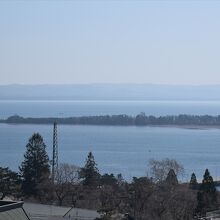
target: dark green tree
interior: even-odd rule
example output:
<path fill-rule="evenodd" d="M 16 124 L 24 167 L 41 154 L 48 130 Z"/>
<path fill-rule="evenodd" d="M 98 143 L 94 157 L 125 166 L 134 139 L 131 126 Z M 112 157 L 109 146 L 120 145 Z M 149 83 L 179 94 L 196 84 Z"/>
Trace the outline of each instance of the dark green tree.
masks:
<path fill-rule="evenodd" d="M 18 196 L 18 195 L 20 191 L 20 180 L 19 175 L 15 172 L 12 171 L 8 168 L 6 168 L 0 167 L 0 197 L 1 201 L 5 196 L 11 195 L 14 196 Z"/>
<path fill-rule="evenodd" d="M 174 170 L 173 169 L 169 169 L 171 170 L 169 171 L 167 177 L 165 181 L 167 185 L 172 186 L 174 186 L 178 184 L 178 180 Z"/>
<path fill-rule="evenodd" d="M 86 160 L 85 166 L 82 168 L 81 169 L 79 175 L 83 180 L 83 185 L 88 186 L 93 186 L 97 185 L 100 179 L 100 175 L 93 155 L 92 152 L 89 152 L 89 153 Z"/>
<path fill-rule="evenodd" d="M 206 212 L 209 211 L 213 210 L 217 208 L 217 193 L 213 179 L 208 170 L 209 169 L 206 169 L 204 174 L 202 183 L 199 189 L 199 191 L 197 195 L 198 204 L 197 209 L 197 213 L 200 215 L 205 215 Z"/>
<path fill-rule="evenodd" d="M 19 168 L 22 179 L 22 192 L 27 196 L 37 196 L 41 187 L 44 183 L 44 182 L 48 180 L 50 173 L 49 157 L 48 156 L 46 150 L 46 146 L 41 135 L 38 133 L 34 133 L 30 139 L 29 140 L 26 146 L 26 152 L 24 155 L 24 160 Z"/>
<path fill-rule="evenodd" d="M 115 176 L 113 175 L 115 174 L 107 174 L 107 173 L 103 175 L 100 177 L 100 184 L 103 185 L 107 185 L 116 186 L 117 184 L 117 180 Z"/>
<path fill-rule="evenodd" d="M 206 169 L 204 174 L 202 183 L 200 189 L 202 191 L 203 191 L 212 195 L 216 194 L 216 190 L 214 182 L 212 176 L 210 174 L 208 169 Z"/>
<path fill-rule="evenodd" d="M 197 179 L 195 173 L 192 173 L 189 186 L 191 190 L 192 189 L 194 190 L 198 189 L 198 184 Z"/>

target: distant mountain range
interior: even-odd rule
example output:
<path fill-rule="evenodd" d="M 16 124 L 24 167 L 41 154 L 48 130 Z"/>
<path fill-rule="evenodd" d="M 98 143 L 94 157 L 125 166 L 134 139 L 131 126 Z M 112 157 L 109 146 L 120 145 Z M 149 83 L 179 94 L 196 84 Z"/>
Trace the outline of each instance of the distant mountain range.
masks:
<path fill-rule="evenodd" d="M 204 85 L 200 86 L 182 85 L 165 85 L 143 84 L 82 84 L 80 85 L 76 84 L 74 85 L 0 85 L 0 99 L 3 100 L 220 100 L 220 85 Z"/>

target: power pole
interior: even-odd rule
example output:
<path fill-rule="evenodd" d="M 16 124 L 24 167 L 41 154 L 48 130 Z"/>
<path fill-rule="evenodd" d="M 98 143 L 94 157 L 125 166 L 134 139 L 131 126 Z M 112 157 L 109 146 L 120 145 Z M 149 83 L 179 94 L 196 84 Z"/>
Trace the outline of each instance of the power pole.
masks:
<path fill-rule="evenodd" d="M 53 131 L 53 150 L 52 165 L 52 180 L 53 184 L 55 180 L 55 174 L 58 168 L 58 148 L 57 133 L 57 124 L 58 123 L 54 122 Z"/>

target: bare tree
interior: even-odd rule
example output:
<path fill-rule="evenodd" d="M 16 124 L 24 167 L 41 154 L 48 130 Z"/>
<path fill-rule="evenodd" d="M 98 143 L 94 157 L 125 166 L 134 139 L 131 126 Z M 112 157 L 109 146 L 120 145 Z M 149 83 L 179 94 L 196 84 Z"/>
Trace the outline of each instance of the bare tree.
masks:
<path fill-rule="evenodd" d="M 151 180 L 146 177 L 142 177 L 138 178 L 134 177 L 132 182 L 130 185 L 129 194 L 129 198 L 130 210 L 134 212 L 130 214 L 134 217 L 134 218 L 139 220 L 146 219 L 146 213 L 147 215 L 149 211 L 148 209 L 148 205 L 151 201 L 150 198 L 154 192 L 154 185 Z"/>
<path fill-rule="evenodd" d="M 179 186 L 175 188 L 170 195 L 168 200 L 167 203 L 167 210 L 170 214 L 170 218 L 168 219 L 179 220 L 191 220 L 195 214 L 194 211 L 196 207 L 197 203 L 196 193 L 184 186 L 179 185 Z"/>
<path fill-rule="evenodd" d="M 175 173 L 177 177 L 184 174 L 184 170 L 183 166 L 176 161 L 177 160 L 167 158 L 166 159 L 160 160 L 151 159 L 149 162 L 150 173 L 152 178 L 154 182 L 161 182 L 165 180 L 170 170 L 173 170 Z"/>
<path fill-rule="evenodd" d="M 78 184 L 79 182 L 79 169 L 77 166 L 68 164 L 66 163 L 62 163 L 64 164 L 59 164 L 59 167 L 55 175 L 55 184 L 54 188 L 57 199 L 58 199 L 59 205 L 62 205 L 64 199 L 71 191 L 72 190 L 76 188 L 74 186 Z"/>

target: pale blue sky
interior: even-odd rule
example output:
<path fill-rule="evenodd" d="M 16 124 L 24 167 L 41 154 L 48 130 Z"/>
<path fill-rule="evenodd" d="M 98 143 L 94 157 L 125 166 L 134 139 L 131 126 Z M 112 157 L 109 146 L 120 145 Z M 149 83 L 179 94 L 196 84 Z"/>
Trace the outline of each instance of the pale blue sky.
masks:
<path fill-rule="evenodd" d="M 172 84 L 220 84 L 220 1 L 113 1 L 0 1 L 0 84 L 23 83 L 21 84 L 76 83 L 149 83 Z"/>

